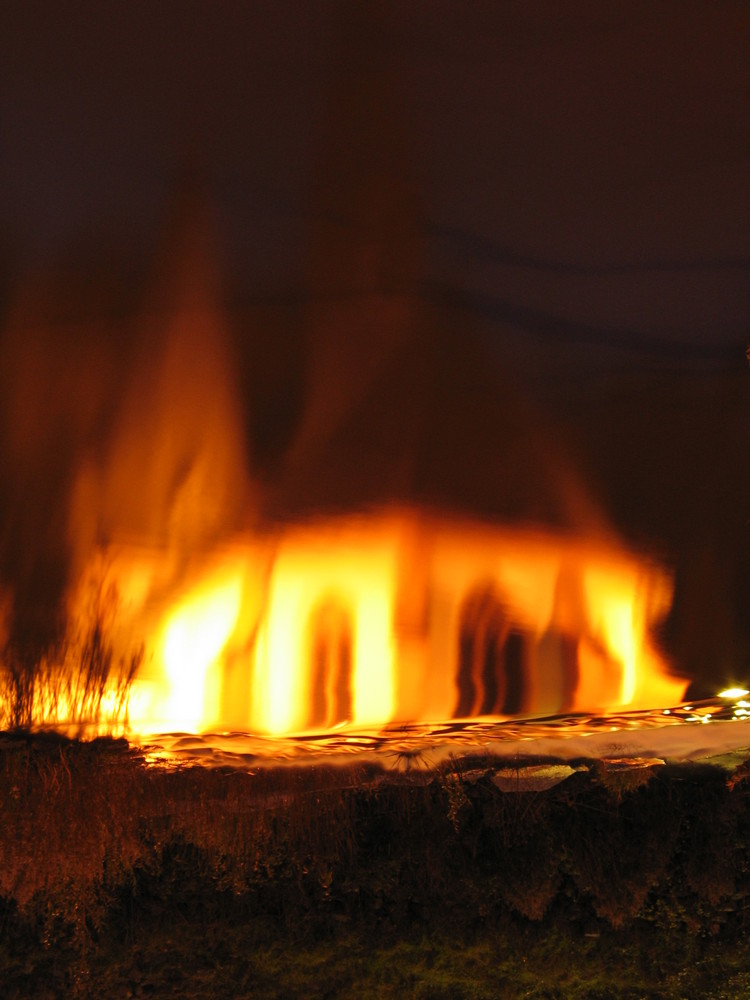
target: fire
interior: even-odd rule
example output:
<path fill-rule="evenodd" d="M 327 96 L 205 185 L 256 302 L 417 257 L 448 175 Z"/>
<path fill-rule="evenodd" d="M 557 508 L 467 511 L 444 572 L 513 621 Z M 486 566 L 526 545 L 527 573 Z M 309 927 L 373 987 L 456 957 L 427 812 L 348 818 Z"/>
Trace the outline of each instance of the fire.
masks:
<path fill-rule="evenodd" d="M 601 532 L 562 534 L 539 526 L 512 527 L 426 509 L 396 506 L 285 524 L 260 516 L 259 488 L 246 469 L 247 447 L 224 310 L 200 211 L 190 210 L 132 332 L 134 367 L 117 380 L 117 410 L 101 432 L 96 411 L 72 421 L 86 444 L 63 483 L 72 483 L 66 505 L 69 562 L 68 617 L 75 632 L 87 625 L 92 589 L 118 595 L 107 636 L 114 662 L 133 662 L 131 650 L 145 643 L 145 654 L 129 693 L 128 718 L 134 732 L 238 729 L 270 734 L 475 716 L 534 715 L 661 706 L 679 701 L 685 684 L 672 676 L 651 640 L 652 630 L 669 608 L 672 587 L 665 573 Z M 42 439 L 57 440 L 41 393 L 38 405 Z M 123 692 L 99 690 L 99 704 L 114 715 Z M 63 690 L 50 713 L 59 721 L 73 708 Z M 61 397 L 67 402 L 88 397 L 83 378 Z M 26 426 L 25 410 L 9 408 L 7 425 Z M 326 376 L 317 387 L 327 401 L 332 380 Z M 26 328 L 12 331 L 11 341 L 28 339 Z"/>
<path fill-rule="evenodd" d="M 171 612 L 165 624 L 160 653 L 169 690 L 163 714 L 171 726 L 195 731 L 209 720 L 218 716 L 218 695 L 221 681 L 215 676 L 219 668 L 219 657 L 233 631 L 240 611 L 241 593 L 241 579 L 231 577 L 215 581 L 210 581 Z"/>
<path fill-rule="evenodd" d="M 534 529 L 510 529 L 410 510 L 391 510 L 270 529 L 238 538 L 156 617 L 141 610 L 141 621 L 153 620 L 149 665 L 135 685 L 129 716 L 136 731 L 244 729 L 275 734 L 350 725 L 377 725 L 397 721 L 431 721 L 466 715 L 551 714 L 560 712 L 647 708 L 679 702 L 685 683 L 671 675 L 651 639 L 651 631 L 669 607 L 670 581 L 663 571 L 608 542 L 594 542 Z"/>
<path fill-rule="evenodd" d="M 262 624 L 254 724 L 271 732 L 284 732 L 310 723 L 377 722 L 392 718 L 394 703 L 393 643 L 390 616 L 395 553 L 382 531 L 375 530 L 369 539 L 366 532 L 350 528 L 337 536 L 334 528 L 292 531 L 286 543 L 281 545 L 270 583 L 267 618 Z M 315 673 L 325 707 L 316 720 L 304 717 L 315 696 Z M 336 697 L 335 673 L 344 673 L 341 683 L 351 689 Z"/>

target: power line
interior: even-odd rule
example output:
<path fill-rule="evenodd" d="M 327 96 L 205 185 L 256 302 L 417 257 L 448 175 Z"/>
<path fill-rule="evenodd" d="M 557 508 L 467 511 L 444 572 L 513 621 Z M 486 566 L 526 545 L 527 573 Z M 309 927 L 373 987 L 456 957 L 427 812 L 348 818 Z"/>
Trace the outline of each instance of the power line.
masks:
<path fill-rule="evenodd" d="M 673 273 L 734 269 L 750 270 L 750 256 L 736 255 L 713 257 L 690 258 L 681 260 L 656 258 L 605 263 L 580 263 L 521 253 L 481 235 L 457 228 L 428 223 L 425 228 L 428 236 L 453 243 L 470 252 L 475 256 L 502 265 L 522 268 L 535 271 L 588 276 L 643 274 L 658 272 Z"/>

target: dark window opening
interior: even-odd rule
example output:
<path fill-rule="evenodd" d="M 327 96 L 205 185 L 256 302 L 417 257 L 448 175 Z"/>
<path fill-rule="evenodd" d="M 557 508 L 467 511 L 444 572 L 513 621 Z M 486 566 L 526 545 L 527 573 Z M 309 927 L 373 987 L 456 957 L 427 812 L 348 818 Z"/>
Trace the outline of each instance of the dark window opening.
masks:
<path fill-rule="evenodd" d="M 352 719 L 352 693 L 351 688 L 353 657 L 353 632 L 351 615 L 345 605 L 337 599 L 329 598 L 317 606 L 310 616 L 310 701 L 308 725 L 312 727 L 329 727 Z"/>
<path fill-rule="evenodd" d="M 454 716 L 459 717 L 496 714 L 516 714 L 523 710 L 524 683 L 524 668 L 526 657 L 527 637 L 510 622 L 506 611 L 492 585 L 475 589 L 465 600 L 460 617 L 457 683 L 458 694 Z"/>
<path fill-rule="evenodd" d="M 540 641 L 537 651 L 540 705 L 549 714 L 571 711 L 574 705 L 579 682 L 579 636 L 585 632 L 587 623 L 586 606 L 580 574 L 574 568 L 562 566 L 556 582 L 552 618 L 549 626 Z"/>
<path fill-rule="evenodd" d="M 512 629 L 507 635 L 504 646 L 503 657 L 505 668 L 505 693 L 504 700 L 500 708 L 500 713 L 510 715 L 520 713 L 523 709 L 524 677 L 524 665 L 526 657 L 527 638 L 520 630 Z"/>

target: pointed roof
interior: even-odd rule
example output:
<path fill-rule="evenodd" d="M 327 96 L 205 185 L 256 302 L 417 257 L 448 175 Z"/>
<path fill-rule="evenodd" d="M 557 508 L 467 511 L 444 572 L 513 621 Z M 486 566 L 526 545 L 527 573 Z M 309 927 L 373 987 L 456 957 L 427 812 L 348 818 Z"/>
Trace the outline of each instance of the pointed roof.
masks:
<path fill-rule="evenodd" d="M 271 515 L 290 517 L 398 502 L 443 507 L 519 521 L 539 521 L 559 527 L 580 526 L 592 511 L 537 415 L 517 397 L 466 316 L 427 295 L 421 281 L 420 224 L 414 185 L 409 183 L 402 105 L 382 19 L 372 6 L 344 4 L 340 10 L 342 31 L 329 126 L 316 191 L 316 224 L 312 237 L 309 298 L 306 319 L 309 348 L 307 404 L 281 476 L 268 501 Z"/>
<path fill-rule="evenodd" d="M 346 0 L 336 8 L 336 35 L 326 123 L 321 139 L 321 156 L 315 171 L 313 187 L 313 219 L 308 274 L 309 291 L 313 299 L 369 294 L 393 294 L 411 291 L 421 271 L 420 238 L 415 180 L 409 154 L 407 126 L 402 90 L 390 49 L 388 4 L 352 4 Z"/>
<path fill-rule="evenodd" d="M 190 159 L 183 163 L 174 178 L 165 222 L 157 251 L 147 308 L 169 312 L 179 311 L 184 312 L 215 311 L 223 304 L 221 288 L 219 258 L 219 244 L 207 178 L 197 163 Z"/>
<path fill-rule="evenodd" d="M 591 530 L 599 516 L 579 481 L 564 446 L 541 416 L 509 386 L 477 334 L 466 327 L 457 332 L 438 311 L 426 311 L 423 328 L 402 345 L 332 433 L 316 441 L 287 468 L 285 478 L 273 498 L 273 514 L 291 518 L 379 506 L 393 502 L 448 510 L 519 523 L 538 523 L 562 530 Z"/>

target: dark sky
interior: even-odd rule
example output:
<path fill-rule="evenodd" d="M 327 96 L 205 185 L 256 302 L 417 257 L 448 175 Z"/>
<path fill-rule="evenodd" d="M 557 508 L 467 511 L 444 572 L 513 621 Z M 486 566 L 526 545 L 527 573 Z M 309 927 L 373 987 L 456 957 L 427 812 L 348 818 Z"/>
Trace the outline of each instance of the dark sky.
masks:
<path fill-rule="evenodd" d="M 663 539 L 677 568 L 676 647 L 695 676 L 750 664 L 750 471 L 750 408 L 744 352 L 750 330 L 750 4 L 743 0 L 414 0 L 358 4 L 356 0 L 12 0 L 0 5 L 0 277 L 74 257 L 81 246 L 111 241 L 149 259 L 160 235 L 177 168 L 191 157 L 205 174 L 218 215 L 227 274 L 237 288 L 260 301 L 300 294 L 325 203 L 316 196 L 322 171 L 346 150 L 346 134 L 331 124 L 347 81 L 368 51 L 390 96 L 380 109 L 384 145 L 404 137 L 386 185 L 411 189 L 424 253 L 423 284 L 452 291 L 503 349 L 523 353 L 547 395 L 562 394 L 606 510 L 634 535 Z M 369 16 L 363 44 L 349 44 L 352 10 Z"/>
<path fill-rule="evenodd" d="M 415 1 L 372 5 L 382 61 L 399 99 L 398 115 L 408 138 L 407 163 L 418 191 L 429 277 L 473 293 L 482 308 L 587 344 L 669 343 L 741 353 L 750 323 L 750 8 L 744 0 L 481 2 Z M 312 212 L 311 189 L 323 148 L 333 68 L 341 61 L 341 4 L 331 2 L 164 0 L 26 1 L 3 4 L 0 22 L 0 233 L 14 261 L 49 259 L 96 232 L 120 232 L 148 245 L 163 215 L 169 177 L 186 148 L 196 144 L 216 197 L 229 264 L 258 295 L 299 286 Z"/>

